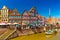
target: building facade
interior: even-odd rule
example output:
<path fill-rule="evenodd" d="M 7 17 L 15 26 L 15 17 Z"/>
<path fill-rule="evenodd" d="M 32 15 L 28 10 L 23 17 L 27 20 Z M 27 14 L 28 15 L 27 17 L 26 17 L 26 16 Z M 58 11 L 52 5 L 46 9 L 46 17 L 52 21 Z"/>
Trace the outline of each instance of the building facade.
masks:
<path fill-rule="evenodd" d="M 36 23 L 37 23 L 38 21 L 39 25 L 44 25 L 45 23 L 45 18 L 44 17 L 39 15 L 36 8 L 34 7 L 33 7 L 28 11 L 24 10 L 24 13 L 23 11 L 22 16 L 16 9 L 12 10 L 8 9 L 6 6 L 2 6 L 4 7 L 0 10 L 0 22 L 12 23 L 16 23 L 14 22 L 21 24 L 22 25 L 26 25 Z M 49 20 L 48 19 L 48 21 L 49 21 Z"/>
<path fill-rule="evenodd" d="M 1 9 L 0 12 L 0 23 L 1 21 L 1 17 L 2 19 L 1 14 Z"/>
<path fill-rule="evenodd" d="M 3 6 L 2 10 L 1 8 L 1 22 L 8 22 L 8 8 L 6 6 Z"/>
<path fill-rule="evenodd" d="M 26 29 L 29 28 L 27 26 L 30 22 L 29 14 L 25 9 L 22 15 L 22 25 L 23 27 L 21 28 Z"/>
<path fill-rule="evenodd" d="M 38 14 L 36 9 L 37 8 L 33 7 L 28 11 L 30 14 L 30 23 L 33 23 L 38 21 L 38 17 L 37 19 Z"/>
<path fill-rule="evenodd" d="M 47 20 L 47 24 L 55 24 L 56 22 L 55 21 L 56 19 L 52 17 L 48 18 L 47 18 L 46 22 Z"/>
<path fill-rule="evenodd" d="M 29 16 L 27 11 L 25 9 L 22 15 L 22 24 L 27 24 L 28 26 L 29 22 Z"/>
<path fill-rule="evenodd" d="M 15 22 L 20 24 L 21 22 L 21 16 L 19 12 L 15 9 L 13 10 L 9 10 L 9 18 L 8 16 L 9 20 L 10 23 L 15 23 Z"/>
<path fill-rule="evenodd" d="M 38 15 L 38 21 L 40 26 L 44 26 L 45 24 L 45 17 Z"/>

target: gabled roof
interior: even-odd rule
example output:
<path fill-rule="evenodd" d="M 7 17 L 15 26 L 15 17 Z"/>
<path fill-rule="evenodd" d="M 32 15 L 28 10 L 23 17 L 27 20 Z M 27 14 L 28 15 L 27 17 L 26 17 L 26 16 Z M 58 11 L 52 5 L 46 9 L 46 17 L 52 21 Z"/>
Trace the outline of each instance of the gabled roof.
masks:
<path fill-rule="evenodd" d="M 14 14 L 15 11 L 17 15 L 21 15 L 20 14 L 17 10 L 16 7 L 13 11 Z"/>
<path fill-rule="evenodd" d="M 16 8 L 15 7 L 12 11 L 14 12 L 18 12 Z"/>
<path fill-rule="evenodd" d="M 32 7 L 29 11 L 36 10 L 36 7 Z"/>
<path fill-rule="evenodd" d="M 34 13 L 37 13 L 36 7 L 33 7 L 27 12 L 31 12 L 29 13 L 33 12 L 34 9 Z"/>
<path fill-rule="evenodd" d="M 23 12 L 23 14 L 25 13 L 29 13 L 26 11 L 26 8 Z"/>
<path fill-rule="evenodd" d="M 22 16 L 30 16 L 27 14 L 29 14 L 26 10 L 26 8 L 22 14 Z"/>
<path fill-rule="evenodd" d="M 15 16 L 15 15 L 19 16 L 21 14 L 15 9 L 13 10 L 9 10 L 9 15 Z M 13 13 L 16 12 L 16 14 Z"/>

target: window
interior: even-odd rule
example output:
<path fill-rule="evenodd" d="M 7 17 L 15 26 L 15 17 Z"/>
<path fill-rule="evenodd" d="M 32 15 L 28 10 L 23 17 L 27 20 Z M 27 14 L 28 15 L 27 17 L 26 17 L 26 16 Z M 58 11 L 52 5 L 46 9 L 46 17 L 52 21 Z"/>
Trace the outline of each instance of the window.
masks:
<path fill-rule="evenodd" d="M 35 17 L 37 14 L 34 14 Z"/>
<path fill-rule="evenodd" d="M 19 22 L 19 20 L 16 20 L 16 22 Z"/>
<path fill-rule="evenodd" d="M 15 17 L 18 18 L 18 16 Z"/>
<path fill-rule="evenodd" d="M 2 20 L 2 21 L 6 21 L 4 20 L 6 19 Z"/>
<path fill-rule="evenodd" d="M 10 21 L 13 22 L 13 20 Z"/>
<path fill-rule="evenodd" d="M 35 16 L 35 14 L 33 13 L 31 13 L 31 16 Z"/>
<path fill-rule="evenodd" d="M 34 12 L 34 10 L 31 11 Z"/>
<path fill-rule="evenodd" d="M 6 10 L 3 10 L 3 14 L 4 12 Z"/>
<path fill-rule="evenodd" d="M 13 16 L 11 17 L 15 18 L 17 17 Z"/>
<path fill-rule="evenodd" d="M 21 16 L 18 16 L 18 18 L 21 18 Z"/>
<path fill-rule="evenodd" d="M 11 20 L 8 21 L 11 22 Z"/>
<path fill-rule="evenodd" d="M 16 12 L 13 13 L 16 14 Z"/>
<path fill-rule="evenodd" d="M 14 23 L 14 20 L 13 21 Z"/>
<path fill-rule="evenodd" d="M 8 17 L 8 15 L 5 16 Z"/>
<path fill-rule="evenodd" d="M 7 22 L 7 19 L 6 20 Z"/>
<path fill-rule="evenodd" d="M 41 19 L 40 17 L 40 21 L 43 21 L 42 17 Z"/>
<path fill-rule="evenodd" d="M 20 18 L 19 15 L 18 18 Z"/>
<path fill-rule="evenodd" d="M 6 9 L 5 12 L 6 14 Z"/>
<path fill-rule="evenodd" d="M 13 16 L 9 16 L 9 18 L 15 18 Z"/>
<path fill-rule="evenodd" d="M 7 12 L 8 12 L 7 8 L 6 11 Z"/>

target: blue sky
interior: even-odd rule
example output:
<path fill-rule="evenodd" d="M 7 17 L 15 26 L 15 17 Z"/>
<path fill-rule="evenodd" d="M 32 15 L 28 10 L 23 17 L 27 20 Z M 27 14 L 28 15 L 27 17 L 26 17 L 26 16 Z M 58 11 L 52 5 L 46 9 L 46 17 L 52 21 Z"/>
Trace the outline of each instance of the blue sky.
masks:
<path fill-rule="evenodd" d="M 48 17 L 48 12 L 50 7 L 51 11 L 51 16 L 58 18 L 60 18 L 60 0 L 0 0 L 0 10 L 4 4 L 5 5 L 10 9 L 13 10 L 15 7 L 20 13 L 24 13 L 23 12 L 25 8 L 27 11 L 32 7 L 35 6 L 36 7 L 39 14 L 43 16 Z"/>

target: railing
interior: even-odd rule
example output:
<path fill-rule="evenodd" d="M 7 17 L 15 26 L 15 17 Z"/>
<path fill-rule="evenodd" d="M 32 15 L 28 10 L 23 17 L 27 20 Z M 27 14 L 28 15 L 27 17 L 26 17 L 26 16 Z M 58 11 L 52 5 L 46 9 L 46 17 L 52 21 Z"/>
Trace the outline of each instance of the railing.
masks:
<path fill-rule="evenodd" d="M 9 34 L 9 35 L 4 38 L 4 40 L 8 39 L 8 37 L 9 37 L 17 30 L 14 30 L 14 31 Z"/>
<path fill-rule="evenodd" d="M 16 31 L 16 27 L 15 30 L 9 30 L 0 37 L 0 40 L 5 40 L 10 36 Z"/>

